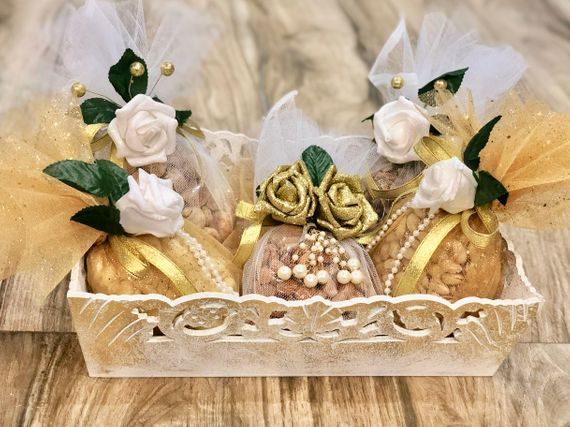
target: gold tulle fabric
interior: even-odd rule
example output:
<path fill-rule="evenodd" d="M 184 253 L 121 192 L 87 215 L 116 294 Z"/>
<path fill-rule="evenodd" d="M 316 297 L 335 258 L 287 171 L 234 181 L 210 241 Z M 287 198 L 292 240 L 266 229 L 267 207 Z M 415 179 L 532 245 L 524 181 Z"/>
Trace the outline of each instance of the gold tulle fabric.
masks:
<path fill-rule="evenodd" d="M 43 168 L 54 162 L 66 159 L 93 160 L 87 137 L 79 115 L 68 112 L 69 106 L 62 99 L 51 102 L 36 101 L 25 110 L 26 114 L 11 114 L 9 126 L 13 129 L 19 129 L 20 133 L 3 136 L 0 142 L 0 231 L 2 235 L 0 242 L 0 280 L 9 277 L 17 272 L 32 272 L 43 280 L 34 281 L 32 293 L 38 302 L 42 301 L 65 276 L 100 236 L 101 232 L 70 221 L 70 217 L 79 210 L 98 203 L 96 199 L 80 192 L 42 173 Z"/>
<path fill-rule="evenodd" d="M 502 117 L 493 130 L 488 143 L 481 153 L 480 170 L 487 170 L 509 190 L 508 202 L 505 207 L 496 202 L 492 207 L 500 222 L 521 227 L 539 229 L 553 229 L 567 227 L 570 223 L 570 115 L 551 111 L 546 105 L 534 99 L 524 100 L 517 94 L 511 93 L 501 101 L 500 113 Z M 472 108 L 467 111 L 462 111 L 448 92 L 439 90 L 439 114 L 429 119 L 433 126 L 442 133 L 443 137 L 456 143 L 464 149 L 472 137 L 484 123 L 478 123 Z"/>
<path fill-rule="evenodd" d="M 511 95 L 503 108 L 502 118 L 496 126 L 486 147 L 481 154 L 481 169 L 489 171 L 495 177 L 510 191 L 507 206 L 495 205 L 494 210 L 501 222 L 526 228 L 545 229 L 555 229 L 570 226 L 570 115 L 550 111 L 545 105 L 535 100 L 523 102 L 518 96 Z"/>

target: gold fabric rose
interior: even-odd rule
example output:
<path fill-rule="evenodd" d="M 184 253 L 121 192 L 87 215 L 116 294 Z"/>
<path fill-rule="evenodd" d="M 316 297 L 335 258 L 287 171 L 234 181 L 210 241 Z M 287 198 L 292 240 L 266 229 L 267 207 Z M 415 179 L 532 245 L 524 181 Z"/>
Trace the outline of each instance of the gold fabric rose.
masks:
<path fill-rule="evenodd" d="M 317 216 L 318 225 L 330 231 L 340 240 L 357 236 L 369 230 L 378 220 L 378 216 L 364 195 L 362 187 L 358 177 L 337 173 L 336 167 L 332 165 L 328 169 L 319 186 L 313 190 L 317 196 L 319 205 Z"/>
<path fill-rule="evenodd" d="M 255 211 L 263 214 L 270 215 L 274 220 L 285 223 L 296 225 L 303 225 L 307 223 L 307 219 L 313 217 L 316 206 L 316 199 L 310 177 L 307 169 L 303 161 L 299 161 L 290 166 L 281 166 L 260 185 L 258 200 L 255 206 Z"/>

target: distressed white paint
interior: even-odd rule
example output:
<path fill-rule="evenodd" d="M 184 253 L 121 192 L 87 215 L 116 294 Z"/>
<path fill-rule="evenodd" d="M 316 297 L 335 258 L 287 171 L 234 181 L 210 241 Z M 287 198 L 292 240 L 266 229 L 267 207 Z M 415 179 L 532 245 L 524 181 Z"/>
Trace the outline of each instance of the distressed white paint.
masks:
<path fill-rule="evenodd" d="M 452 303 L 432 295 L 409 295 L 395 298 L 382 296 L 339 302 L 330 302 L 319 297 L 304 301 L 288 301 L 256 295 L 236 297 L 213 293 L 195 294 L 172 300 L 160 295 L 104 295 L 87 293 L 82 264 L 73 269 L 68 297 L 74 322 L 90 375 L 105 377 L 201 376 L 308 376 L 459 375 L 492 376 L 535 315 L 542 298 L 530 284 L 524 273 L 520 256 L 509 256 L 506 267 L 506 284 L 501 300 L 490 300 L 471 297 Z M 271 315 L 277 312 L 286 312 L 281 318 Z"/>

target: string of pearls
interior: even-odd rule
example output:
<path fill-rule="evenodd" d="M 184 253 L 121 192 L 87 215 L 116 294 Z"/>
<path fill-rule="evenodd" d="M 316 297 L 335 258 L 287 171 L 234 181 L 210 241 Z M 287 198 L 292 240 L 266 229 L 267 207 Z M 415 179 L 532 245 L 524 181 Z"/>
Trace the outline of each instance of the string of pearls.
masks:
<path fill-rule="evenodd" d="M 407 202 L 395 211 L 387 221 L 383 225 L 378 233 L 366 247 L 368 251 L 372 250 L 382 239 L 390 226 L 394 223 L 394 221 L 406 211 L 410 206 L 410 202 Z"/>
<path fill-rule="evenodd" d="M 217 268 L 215 261 L 211 258 L 203 247 L 196 239 L 185 232 L 181 230 L 176 234 L 183 239 L 190 249 L 190 251 L 196 260 L 202 271 L 208 279 L 212 281 L 216 287 L 220 292 L 238 295 L 238 293 L 233 290 L 233 288 L 226 283 L 221 276 Z"/>
<path fill-rule="evenodd" d="M 404 257 L 404 252 L 412 246 L 414 242 L 419 236 L 420 233 L 425 230 L 425 229 L 434 218 L 437 210 L 430 210 L 429 212 L 420 223 L 416 229 L 409 235 L 404 244 L 400 249 L 397 255 L 390 273 L 387 276 L 387 278 L 384 283 L 384 295 L 391 295 L 392 290 L 391 288 L 393 279 L 398 272 L 402 261 Z"/>
<path fill-rule="evenodd" d="M 298 246 L 299 251 L 305 251 L 310 250 L 308 257 L 309 262 L 308 266 L 302 263 L 295 264 L 293 268 L 284 265 L 279 268 L 277 272 L 277 277 L 282 280 L 289 280 L 292 276 L 298 279 L 302 279 L 305 286 L 311 288 L 315 287 L 319 284 L 326 284 L 330 278 L 328 271 L 322 268 L 317 269 L 317 266 L 322 266 L 325 260 L 324 254 L 331 256 L 333 264 L 338 265 L 339 269 L 336 275 L 336 280 L 341 284 L 345 284 L 352 283 L 358 285 L 364 280 L 364 275 L 360 269 L 361 265 L 359 260 L 355 258 L 347 258 L 346 251 L 335 238 L 326 239 L 326 232 L 313 229 L 304 235 L 303 241 Z M 297 252 L 292 255 L 292 261 L 296 263 L 301 258 Z"/>

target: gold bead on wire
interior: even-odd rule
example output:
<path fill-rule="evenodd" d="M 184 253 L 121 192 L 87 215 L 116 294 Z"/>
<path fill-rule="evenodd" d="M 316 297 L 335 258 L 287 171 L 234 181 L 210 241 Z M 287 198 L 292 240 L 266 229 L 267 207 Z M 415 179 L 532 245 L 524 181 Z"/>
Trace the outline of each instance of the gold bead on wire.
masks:
<path fill-rule="evenodd" d="M 435 89 L 443 90 L 447 88 L 447 81 L 443 79 L 440 79 L 435 81 L 434 86 Z"/>
<path fill-rule="evenodd" d="M 134 77 L 138 77 L 142 76 L 145 72 L 145 67 L 141 62 L 135 61 L 130 66 L 130 74 Z"/>
<path fill-rule="evenodd" d="M 163 62 L 161 65 L 161 74 L 164 76 L 168 77 L 170 76 L 174 73 L 175 69 L 174 64 L 170 62 Z"/>
<path fill-rule="evenodd" d="M 71 90 L 72 94 L 78 98 L 79 98 L 83 97 L 86 93 L 87 90 L 85 85 L 81 83 L 77 82 L 71 86 Z"/>
<path fill-rule="evenodd" d="M 398 75 L 395 75 L 391 80 L 391 84 L 392 88 L 396 89 L 400 89 L 404 86 L 405 82 L 403 77 Z"/>

